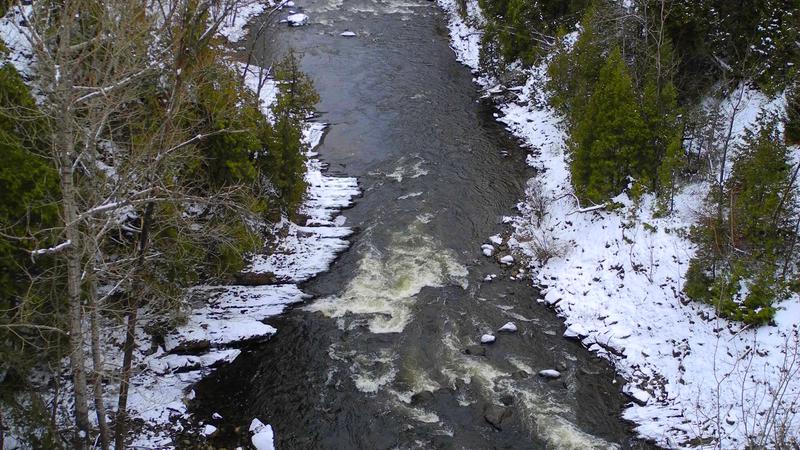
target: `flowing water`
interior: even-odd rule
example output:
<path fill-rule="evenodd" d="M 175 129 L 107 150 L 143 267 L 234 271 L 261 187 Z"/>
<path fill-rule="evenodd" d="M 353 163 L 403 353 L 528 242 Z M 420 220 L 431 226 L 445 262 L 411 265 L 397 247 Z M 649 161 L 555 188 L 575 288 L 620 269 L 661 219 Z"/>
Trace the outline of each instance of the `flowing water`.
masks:
<path fill-rule="evenodd" d="M 468 70 L 456 62 L 448 43 L 445 16 L 434 4 L 423 0 L 301 0 L 302 11 L 312 17 L 308 27 L 277 29 L 258 41 L 259 56 L 267 60 L 294 47 L 321 96 L 321 120 L 332 124 L 319 150 L 333 172 L 358 177 L 364 193 L 353 208 L 345 212 L 348 225 L 358 228 L 351 247 L 330 269 L 302 287 L 316 298 L 270 323 L 280 331 L 268 342 L 249 349 L 233 363 L 219 370 L 199 384 L 193 411 L 200 420 L 219 412 L 225 419 L 212 422 L 221 428 L 214 445 L 230 448 L 247 442 L 247 426 L 254 416 L 274 427 L 278 449 L 501 448 L 640 448 L 618 415 L 624 402 L 612 370 L 576 344 L 561 337 L 564 327 L 551 311 L 535 302 L 537 294 L 527 281 L 510 281 L 509 273 L 479 252 L 489 235 L 507 231 L 501 222 L 522 194 L 525 181 L 534 174 L 524 165 L 525 153 L 493 119 L 491 105 L 480 100 Z M 479 338 L 511 320 L 520 328 L 516 334 L 503 334 L 480 356 Z M 563 372 L 559 380 L 538 378 L 537 371 L 554 368 Z M 354 39 L 338 36 L 345 29 L 358 33 Z M 490 283 L 482 280 L 491 273 L 499 277 Z"/>

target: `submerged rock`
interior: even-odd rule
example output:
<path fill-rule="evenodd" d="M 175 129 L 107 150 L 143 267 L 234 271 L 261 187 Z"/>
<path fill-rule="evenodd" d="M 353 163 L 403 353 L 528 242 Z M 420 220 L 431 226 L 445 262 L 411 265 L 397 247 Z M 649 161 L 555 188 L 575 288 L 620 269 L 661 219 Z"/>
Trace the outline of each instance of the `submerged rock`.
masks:
<path fill-rule="evenodd" d="M 431 401 L 434 397 L 434 394 L 430 391 L 422 391 L 411 396 L 411 405 L 417 405 Z"/>
<path fill-rule="evenodd" d="M 478 345 L 471 345 L 464 350 L 464 353 L 471 356 L 486 356 L 486 349 L 484 346 Z"/>
<path fill-rule="evenodd" d="M 506 419 L 510 417 L 512 413 L 511 410 L 505 407 L 496 405 L 490 405 L 485 408 L 484 413 L 484 419 L 497 430 L 502 430 L 502 424 Z"/>

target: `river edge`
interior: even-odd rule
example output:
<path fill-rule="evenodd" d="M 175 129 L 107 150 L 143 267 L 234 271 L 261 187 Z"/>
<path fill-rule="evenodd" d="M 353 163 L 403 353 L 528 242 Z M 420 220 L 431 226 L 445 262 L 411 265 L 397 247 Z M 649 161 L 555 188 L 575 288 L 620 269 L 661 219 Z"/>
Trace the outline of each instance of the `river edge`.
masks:
<path fill-rule="evenodd" d="M 311 297 L 298 288 L 300 284 L 327 270 L 339 255 L 349 247 L 349 238 L 355 231 L 346 225 L 341 211 L 349 207 L 361 193 L 356 178 L 326 175 L 327 168 L 315 150 L 323 138 L 328 125 L 310 120 L 303 131 L 302 141 L 308 148 L 306 155 L 306 196 L 297 214 L 305 222 L 298 224 L 284 217 L 276 224 L 257 224 L 270 230 L 265 246 L 270 253 L 253 255 L 244 273 L 269 282 L 237 285 L 199 285 L 187 290 L 187 306 L 183 311 L 185 323 L 167 333 L 159 345 L 154 344 L 145 329 L 151 319 L 159 319 L 160 312 L 142 308 L 134 353 L 134 372 L 131 377 L 127 413 L 131 422 L 130 447 L 169 449 L 179 445 L 177 440 L 191 436 L 208 436 L 215 432 L 214 427 L 193 421 L 187 407 L 194 397 L 192 386 L 221 366 L 232 362 L 246 345 L 268 339 L 278 331 L 264 321 L 283 313 L 290 306 Z M 31 4 L 11 9 L 0 19 L 0 34 L 9 52 L 1 63 L 12 64 L 31 84 L 33 60 L 30 45 L 21 32 L 32 9 Z M 246 0 L 239 3 L 229 22 L 221 25 L 217 32 L 230 51 L 249 34 L 248 24 L 269 10 L 280 11 L 292 2 L 282 2 Z M 277 98 L 278 86 L 272 78 L 261 79 L 268 71 L 252 64 L 245 66 L 234 55 L 226 60 L 233 70 L 243 74 L 244 84 L 259 96 L 262 111 L 270 121 L 272 116 L 270 108 Z M 101 336 L 101 345 L 108 349 L 105 367 L 120 367 L 122 363 L 119 349 L 125 339 L 124 328 L 107 327 L 109 331 Z M 254 443 L 259 449 L 272 448 L 272 429 L 254 418 L 250 428 Z M 114 404 L 119 386 L 112 377 L 107 377 L 104 395 L 107 406 Z M 14 439 L 13 424 L 5 438 L 6 448 L 27 448 L 26 443 Z M 53 401 L 64 405 L 63 411 L 69 410 L 69 398 L 56 396 Z M 61 380 L 62 390 L 69 390 L 69 376 Z"/>
<path fill-rule="evenodd" d="M 797 318 L 800 314 L 800 300 L 796 295 L 778 305 L 776 325 L 753 330 L 717 317 L 711 307 L 689 302 L 682 294 L 682 277 L 695 248 L 686 236 L 708 188 L 702 184 L 686 186 L 676 200 L 677 210 L 673 217 L 657 218 L 654 198 L 648 197 L 636 205 L 625 194 L 614 199 L 636 215 L 632 223 L 617 214 L 574 204 L 564 149 L 567 137 L 558 114 L 547 107 L 545 62 L 524 72 L 524 84 L 506 87 L 482 71 L 479 62 L 482 15 L 476 1 L 437 0 L 448 15 L 451 45 L 459 60 L 473 71 L 476 84 L 497 104 L 496 118 L 531 151 L 527 162 L 541 174 L 529 180 L 525 198 L 517 205 L 521 215 L 513 219 L 514 234 L 511 245 L 530 262 L 531 282 L 543 289 L 537 301 L 549 305 L 566 324 L 565 338 L 578 340 L 590 351 L 610 361 L 619 375 L 628 381 L 621 391 L 631 399 L 622 417 L 636 424 L 634 433 L 663 447 L 675 448 L 713 443 L 716 436 L 723 448 L 744 446 L 749 435 L 759 433 L 758 417 L 784 415 L 788 431 L 799 429 L 800 421 L 792 408 L 800 395 Z M 742 85 L 745 107 L 736 114 L 729 98 L 722 102 L 721 109 L 735 120 L 734 140 L 739 139 L 747 127 L 756 127 L 761 111 L 779 112 L 786 106 L 783 96 L 771 99 Z M 535 261 L 544 241 L 558 253 L 543 264 Z M 549 198 L 549 209 L 542 220 L 536 204 L 544 196 Z M 774 389 L 781 395 L 775 405 L 769 403 Z"/>
<path fill-rule="evenodd" d="M 221 365 L 229 364 L 249 345 L 267 340 L 279 330 L 266 323 L 268 319 L 281 315 L 289 308 L 312 297 L 299 288 L 301 284 L 328 270 L 338 256 L 350 246 L 348 239 L 355 231 L 345 225 L 345 219 L 340 213 L 354 204 L 354 199 L 361 195 L 357 180 L 351 177 L 326 175 L 327 167 L 316 151 L 329 125 L 311 120 L 303 131 L 302 141 L 307 146 L 305 179 L 308 185 L 305 198 L 297 213 L 303 224 L 285 218 L 271 227 L 267 247 L 270 253 L 255 254 L 243 272 L 251 278 L 263 278 L 273 280 L 265 285 L 245 285 L 197 286 L 188 293 L 198 306 L 191 310 L 186 324 L 166 336 L 163 350 L 138 360 L 148 367 L 137 373 L 132 385 L 144 387 L 144 393 L 131 389 L 130 416 L 146 423 L 134 439 L 133 446 L 165 448 L 199 445 L 194 439 L 202 440 L 215 434 L 217 427 L 192 418 L 188 407 L 195 395 L 192 387 Z M 248 36 L 248 27 L 270 9 L 281 10 L 286 2 L 248 2 L 241 4 L 231 23 L 221 27 L 220 33 L 232 47 Z M 244 74 L 244 84 L 260 97 L 262 113 L 272 120 L 271 107 L 277 99 L 278 87 L 273 78 L 261 79 L 269 71 L 256 65 L 236 63 L 237 69 Z M 253 445 L 260 450 L 274 448 L 272 427 L 254 417 L 249 428 Z"/>

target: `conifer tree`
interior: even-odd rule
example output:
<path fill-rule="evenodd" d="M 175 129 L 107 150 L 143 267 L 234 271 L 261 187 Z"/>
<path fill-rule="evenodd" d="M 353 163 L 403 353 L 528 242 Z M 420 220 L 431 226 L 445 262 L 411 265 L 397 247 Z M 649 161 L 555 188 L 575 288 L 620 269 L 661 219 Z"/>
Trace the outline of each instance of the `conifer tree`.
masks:
<path fill-rule="evenodd" d="M 628 185 L 629 177 L 644 178 L 648 176 L 641 161 L 650 161 L 654 159 L 647 141 L 648 133 L 637 104 L 632 81 L 619 49 L 615 48 L 611 52 L 600 72 L 594 91 L 582 116 L 577 119 L 573 130 L 571 148 L 571 167 L 573 183 L 579 196 L 588 201 L 599 202 L 619 194 Z"/>
<path fill-rule="evenodd" d="M 712 190 L 707 201 L 711 205 L 723 204 L 723 215 L 709 214 L 693 229 L 692 238 L 698 245 L 698 251 L 690 265 L 684 290 L 689 297 L 714 304 L 722 314 L 733 319 L 761 325 L 771 319 L 774 313 L 772 303 L 785 293 L 785 273 L 781 273 L 780 266 L 789 264 L 792 257 L 790 247 L 795 238 L 796 200 L 792 183 L 793 168 L 790 163 L 789 150 L 782 140 L 775 119 L 761 120 L 765 123 L 759 131 L 748 131 L 734 159 L 731 175 L 725 183 L 721 200 L 717 190 Z"/>

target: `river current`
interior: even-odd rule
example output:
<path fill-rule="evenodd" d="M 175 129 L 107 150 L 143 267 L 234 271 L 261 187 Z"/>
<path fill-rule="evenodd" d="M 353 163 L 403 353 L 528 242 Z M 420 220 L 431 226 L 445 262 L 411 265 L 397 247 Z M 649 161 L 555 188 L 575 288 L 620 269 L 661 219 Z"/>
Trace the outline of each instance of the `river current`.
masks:
<path fill-rule="evenodd" d="M 224 419 L 214 445 L 229 448 L 248 443 L 247 426 L 254 417 L 274 427 L 278 449 L 338 449 L 643 448 L 619 416 L 624 401 L 612 368 L 563 336 L 563 326 L 552 311 L 536 303 L 537 293 L 528 281 L 510 280 L 511 273 L 480 253 L 489 236 L 509 232 L 502 222 L 523 194 L 525 180 L 535 175 L 524 163 L 526 153 L 494 119 L 492 104 L 480 98 L 468 69 L 458 63 L 448 44 L 445 14 L 432 3 L 422 0 L 299 0 L 297 9 L 311 16 L 308 26 L 293 28 L 277 26 L 255 42 L 259 62 L 266 65 L 293 47 L 321 96 L 319 120 L 331 124 L 318 150 L 332 172 L 358 177 L 364 195 L 345 213 L 346 225 L 357 228 L 350 247 L 329 270 L 302 286 L 315 298 L 269 323 L 280 331 L 269 341 L 249 348 L 231 364 L 217 370 L 198 385 L 193 411 L 198 419 L 219 413 Z M 512 320 L 518 332 L 498 335 L 495 344 L 480 347 L 480 337 Z M 543 369 L 558 369 L 563 376 L 553 381 L 536 376 Z M 356 38 L 339 36 L 345 30 L 356 32 Z"/>

